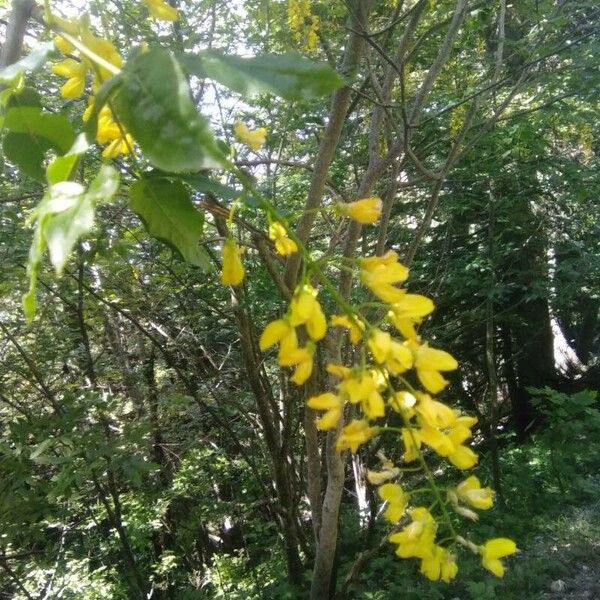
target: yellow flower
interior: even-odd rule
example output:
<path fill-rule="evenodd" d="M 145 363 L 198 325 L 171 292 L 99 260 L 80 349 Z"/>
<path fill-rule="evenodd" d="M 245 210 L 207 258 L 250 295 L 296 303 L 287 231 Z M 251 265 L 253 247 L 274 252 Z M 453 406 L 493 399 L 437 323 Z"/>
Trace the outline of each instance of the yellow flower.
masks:
<path fill-rule="evenodd" d="M 504 566 L 499 559 L 517 552 L 517 548 L 515 542 L 507 538 L 495 538 L 487 541 L 484 545 L 478 547 L 482 558 L 482 565 L 498 577 L 503 577 L 505 570 Z"/>
<path fill-rule="evenodd" d="M 493 491 L 490 487 L 482 488 L 480 482 L 476 476 L 470 476 L 456 487 L 456 494 L 462 501 L 480 510 L 486 510 L 491 508 L 493 504 Z"/>
<path fill-rule="evenodd" d="M 298 363 L 301 358 L 298 360 L 296 356 L 299 349 L 297 335 L 295 330 L 293 327 L 289 327 L 288 332 L 281 337 L 280 341 L 278 357 L 278 361 L 281 366 L 292 366 Z"/>
<path fill-rule="evenodd" d="M 389 266 L 398 262 L 398 257 L 396 252 L 391 250 L 382 256 L 368 257 L 363 257 L 358 260 L 359 264 L 364 271 L 374 271 Z M 408 276 L 408 268 L 406 271 L 406 279 Z"/>
<path fill-rule="evenodd" d="M 384 513 L 384 518 L 394 524 L 400 520 L 406 509 L 408 502 L 408 496 L 402 489 L 400 485 L 392 483 L 387 483 L 380 486 L 378 492 L 380 498 L 389 503 Z"/>
<path fill-rule="evenodd" d="M 457 418 L 454 410 L 441 402 L 434 400 L 427 394 L 419 393 L 417 396 L 419 401 L 416 410 L 422 423 L 434 428 L 447 428 L 454 424 Z"/>
<path fill-rule="evenodd" d="M 316 427 L 321 430 L 325 430 L 334 429 L 337 425 L 342 414 L 343 402 L 338 396 L 332 393 L 325 393 L 320 395 L 311 397 L 307 402 L 308 406 L 313 409 L 326 411 L 324 415 L 315 421 Z"/>
<path fill-rule="evenodd" d="M 412 522 L 405 527 L 400 531 L 389 536 L 389 541 L 399 545 L 395 553 L 402 558 L 408 558 L 412 557 L 425 558 L 431 556 L 434 551 L 434 540 L 437 529 L 437 525 L 433 517 L 427 509 L 423 507 L 416 507 L 410 511 Z"/>
<path fill-rule="evenodd" d="M 409 348 L 393 339 L 390 345 L 390 349 L 386 361 L 386 366 L 393 375 L 398 375 L 410 369 L 413 364 L 413 357 Z"/>
<path fill-rule="evenodd" d="M 54 44 L 58 51 L 63 54 L 68 54 L 74 52 L 74 46 L 63 37 L 59 35 L 54 38 Z"/>
<path fill-rule="evenodd" d="M 389 400 L 389 403 L 393 410 L 402 414 L 408 419 L 412 418 L 415 413 L 415 406 L 417 401 L 414 395 L 407 391 L 396 392 Z"/>
<path fill-rule="evenodd" d="M 280 365 L 287 367 L 295 366 L 295 371 L 290 380 L 298 385 L 302 384 L 312 375 L 314 347 L 310 344 L 303 348 L 297 347 L 297 340 L 293 329 L 281 340 L 278 360 Z"/>
<path fill-rule="evenodd" d="M 262 352 L 270 347 L 280 342 L 285 336 L 289 334 L 291 327 L 288 322 L 282 319 L 278 319 L 269 323 L 261 335 L 259 342 L 259 346 Z"/>
<path fill-rule="evenodd" d="M 243 280 L 245 272 L 241 259 L 241 251 L 234 239 L 230 237 L 225 242 L 223 248 L 223 265 L 221 278 L 223 285 L 238 286 Z"/>
<path fill-rule="evenodd" d="M 85 88 L 87 69 L 85 64 L 70 58 L 67 58 L 53 65 L 52 72 L 59 76 L 67 79 L 60 92 L 63 97 L 67 99 L 75 99 L 80 97 L 83 93 Z"/>
<path fill-rule="evenodd" d="M 455 557 L 444 548 L 436 545 L 430 555 L 422 559 L 420 572 L 429 579 L 433 581 L 441 580 L 445 582 L 450 582 L 456 575 L 458 571 L 458 567 L 456 563 Z"/>
<path fill-rule="evenodd" d="M 367 343 L 377 363 L 384 363 L 390 351 L 391 343 L 391 338 L 390 334 L 374 327 L 367 342 Z"/>
<path fill-rule="evenodd" d="M 375 471 L 367 470 L 367 480 L 374 485 L 380 485 L 391 479 L 397 477 L 400 473 L 400 469 L 394 466 L 394 463 L 382 456 L 383 469 L 380 471 Z"/>
<path fill-rule="evenodd" d="M 112 159 L 122 155 L 130 154 L 132 151 L 134 142 L 133 138 L 130 134 L 126 134 L 124 137 L 120 137 L 114 140 L 103 150 L 102 155 L 103 159 Z"/>
<path fill-rule="evenodd" d="M 287 231 L 281 222 L 272 222 L 269 227 L 269 238 L 275 242 L 275 248 L 278 254 L 285 256 L 298 252 L 298 248 L 295 242 L 287 236 Z"/>
<path fill-rule="evenodd" d="M 382 202 L 380 198 L 376 197 L 369 197 L 345 204 L 339 204 L 341 210 L 345 215 L 362 224 L 374 224 L 380 217 L 382 209 Z"/>
<path fill-rule="evenodd" d="M 417 339 L 417 334 L 415 330 L 415 325 L 419 324 L 424 318 L 434 310 L 434 304 L 430 299 L 424 296 L 415 294 L 409 294 L 404 290 L 399 290 L 400 294 L 394 293 L 397 298 L 396 302 L 391 306 L 391 310 L 388 313 L 388 321 L 407 339 Z"/>
<path fill-rule="evenodd" d="M 107 62 L 120 69 L 123 64 L 123 59 L 114 45 L 108 40 L 95 36 L 87 29 L 83 29 L 81 33 L 81 40 L 90 50 L 102 58 Z M 113 76 L 114 74 L 111 70 L 99 64 L 95 64 L 94 70 L 94 92 L 98 89 L 103 82 Z M 91 65 L 92 61 L 87 58 L 83 59 Z"/>
<path fill-rule="evenodd" d="M 368 421 L 363 419 L 361 420 L 354 420 L 349 424 L 344 427 L 337 441 L 336 446 L 337 450 L 340 451 L 350 449 L 352 453 L 356 453 L 359 447 L 371 439 L 376 434 L 377 429 L 369 426 Z"/>
<path fill-rule="evenodd" d="M 341 395 L 347 398 L 350 402 L 355 403 L 360 402 L 364 413 L 368 418 L 373 419 L 384 416 L 385 412 L 385 404 L 378 390 L 379 384 L 373 371 L 363 371 L 356 374 L 350 374 L 338 387 Z"/>
<path fill-rule="evenodd" d="M 477 455 L 469 448 L 463 445 L 459 445 L 452 453 L 448 455 L 448 459 L 453 465 L 462 470 L 467 470 L 473 467 L 478 461 Z"/>
<path fill-rule="evenodd" d="M 308 334 L 313 341 L 320 341 L 326 334 L 327 328 L 327 324 L 325 316 L 317 299 L 317 291 L 311 286 L 307 284 L 301 288 L 297 289 L 290 304 L 290 323 L 294 326 L 305 325 Z"/>
<path fill-rule="evenodd" d="M 352 376 L 352 370 L 349 368 L 342 365 L 338 365 L 333 363 L 328 363 L 326 366 L 326 371 L 330 374 L 341 379 L 346 379 Z"/>
<path fill-rule="evenodd" d="M 401 290 L 402 296 L 400 300 L 392 305 L 391 310 L 395 318 L 403 318 L 420 319 L 430 314 L 434 310 L 435 306 L 432 300 L 424 296 L 416 294 L 408 294 L 405 290 Z"/>
<path fill-rule="evenodd" d="M 362 258 L 358 261 L 361 267 L 361 281 L 379 298 L 384 302 L 390 304 L 394 304 L 401 301 L 406 292 L 395 287 L 393 284 L 403 282 L 408 278 L 409 272 L 408 268 L 398 262 L 397 253 L 390 251 L 381 257 Z"/>
<path fill-rule="evenodd" d="M 243 143 L 255 151 L 256 151 L 262 148 L 266 142 L 267 129 L 261 128 L 251 131 L 244 123 L 237 121 L 233 127 L 236 137 Z"/>
<path fill-rule="evenodd" d="M 144 1 L 153 17 L 160 20 L 173 21 L 178 20 L 178 11 L 163 0 L 144 0 Z"/>
<path fill-rule="evenodd" d="M 364 324 L 357 320 L 357 318 L 351 319 L 347 316 L 343 315 L 333 315 L 331 318 L 331 324 L 334 326 L 338 326 L 343 327 L 348 330 L 351 342 L 356 345 L 361 341 L 364 328 Z"/>
<path fill-rule="evenodd" d="M 449 382 L 443 378 L 440 371 L 451 371 L 458 368 L 458 362 L 447 352 L 429 347 L 427 344 L 419 344 L 414 340 L 408 340 L 407 344 L 413 353 L 414 357 L 414 365 L 417 371 L 417 375 L 422 385 L 430 392 L 436 394 L 445 388 Z"/>

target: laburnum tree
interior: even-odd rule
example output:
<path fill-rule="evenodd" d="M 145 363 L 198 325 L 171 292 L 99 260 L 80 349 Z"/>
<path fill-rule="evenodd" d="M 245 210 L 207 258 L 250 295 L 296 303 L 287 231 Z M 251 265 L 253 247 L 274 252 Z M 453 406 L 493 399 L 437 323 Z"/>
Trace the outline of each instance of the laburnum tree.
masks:
<path fill-rule="evenodd" d="M 4 176 L 2 182 L 3 292 L 0 388 L 1 441 L 0 582 L 13 597 L 134 598 L 254 597 L 246 589 L 227 588 L 223 555 L 237 556 L 260 598 L 347 598 L 367 560 L 382 547 L 414 561 L 423 577 L 447 583 L 460 576 L 462 557 L 473 553 L 485 571 L 501 578 L 519 532 L 484 535 L 469 523 L 494 505 L 494 493 L 477 474 L 478 443 L 497 453 L 496 432 L 502 415 L 523 439 L 540 421 L 528 389 L 559 381 L 553 350 L 558 329 L 572 353 L 571 369 L 582 368 L 598 347 L 597 296 L 574 291 L 558 299 L 556 289 L 576 277 L 591 289 L 598 280 L 597 260 L 580 273 L 567 265 L 596 227 L 586 180 L 596 162 L 594 49 L 598 46 L 598 7 L 587 1 L 374 0 L 122 1 L 84 3 L 14 0 L 7 16 L 1 63 Z M 349 503 L 366 535 L 366 548 L 343 558 L 348 568 L 339 574 L 342 515 Z M 580 231 L 569 233 L 568 213 L 587 214 Z M 373 535 L 378 514 L 388 524 L 381 544 Z"/>

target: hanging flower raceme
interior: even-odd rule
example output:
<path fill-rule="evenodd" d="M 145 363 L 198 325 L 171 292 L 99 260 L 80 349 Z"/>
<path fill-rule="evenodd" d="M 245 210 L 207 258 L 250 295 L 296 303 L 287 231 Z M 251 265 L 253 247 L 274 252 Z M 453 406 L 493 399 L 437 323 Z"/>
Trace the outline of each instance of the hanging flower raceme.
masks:
<path fill-rule="evenodd" d="M 68 20 L 53 16 L 52 23 L 62 31 L 78 40 L 92 55 L 77 50 L 73 44 L 58 34 L 54 40 L 56 48 L 63 54 L 72 55 L 53 65 L 52 69 L 53 73 L 67 80 L 59 91 L 65 99 L 74 100 L 84 95 L 89 72 L 92 76 L 92 90 L 94 94 L 106 80 L 113 76 L 114 72 L 97 59 L 101 59 L 116 69 L 120 69 L 123 64 L 123 59 L 112 42 L 95 36 L 90 30 L 88 24 L 80 20 Z M 105 104 L 99 112 L 96 137 L 99 144 L 106 145 L 102 152 L 102 157 L 107 160 L 133 153 L 134 141 L 122 124 L 118 123 L 109 106 Z M 91 116 L 95 99 L 91 94 L 88 98 L 88 106 L 81 119 L 86 122 Z"/>
<path fill-rule="evenodd" d="M 424 467 L 426 451 L 431 451 L 460 470 L 470 469 L 478 462 L 478 455 L 467 445 L 478 419 L 464 414 L 435 397 L 449 384 L 441 373 L 456 370 L 459 364 L 448 352 L 432 347 L 418 336 L 415 329 L 434 308 L 433 302 L 424 296 L 410 293 L 397 286 L 408 279 L 408 268 L 401 264 L 395 252 L 390 251 L 382 256 L 358 259 L 361 282 L 386 306 L 387 316 L 374 327 L 352 306 L 340 302 L 345 314 L 330 317 L 331 326 L 345 328 L 353 345 L 352 352 L 361 359 L 355 365 L 327 364 L 326 371 L 338 380 L 333 390 L 311 396 L 307 401 L 308 408 L 321 412 L 314 422 L 318 430 L 339 432 L 335 449 L 354 453 L 383 431 L 393 432 L 405 450 L 401 458 L 407 463 L 419 462 L 435 495 L 431 510 L 421 506 L 409 508 L 411 497 L 396 480 L 404 470 L 384 457 L 380 471 L 369 470 L 366 475 L 370 483 L 379 486 L 378 495 L 384 503 L 383 518 L 396 526 L 408 512 L 410 522 L 389 537 L 400 558 L 420 558 L 420 572 L 431 580 L 449 582 L 457 575 L 458 567 L 454 546 L 458 542 L 481 556 L 483 565 L 500 577 L 504 568 L 500 560 L 517 547 L 509 540 L 492 540 L 481 547 L 457 535 L 443 505 L 437 518 L 431 511 L 440 503 L 446 503 L 460 516 L 476 521 L 477 513 L 472 509 L 485 510 L 493 505 L 492 489 L 483 487 L 475 476 L 469 476 L 443 496 L 436 488 L 430 472 Z M 278 361 L 281 366 L 296 367 L 291 380 L 300 385 L 310 376 L 315 345 L 325 336 L 327 329 L 326 319 L 313 287 L 305 282 L 295 290 L 285 316 L 268 324 L 260 339 L 261 350 L 279 344 Z M 270 236 L 280 254 L 287 254 L 286 228 L 276 221 L 270 227 Z M 388 408 L 403 422 L 401 428 L 382 424 Z M 345 404 L 353 406 L 352 410 L 358 417 L 343 425 Z M 440 527 L 444 532 L 442 543 L 435 542 Z M 410 381 L 417 381 L 424 391 L 411 387 Z M 299 344 L 299 338 L 308 339 L 304 347 Z M 385 329 L 388 324 L 393 326 L 392 332 Z M 365 203 L 359 210 L 369 209 Z"/>
<path fill-rule="evenodd" d="M 299 42 L 303 42 L 307 50 L 315 50 L 318 43 L 318 36 L 320 25 L 320 18 L 316 15 L 312 14 L 310 4 L 310 0 L 288 0 L 288 20 L 290 28 L 295 39 Z"/>

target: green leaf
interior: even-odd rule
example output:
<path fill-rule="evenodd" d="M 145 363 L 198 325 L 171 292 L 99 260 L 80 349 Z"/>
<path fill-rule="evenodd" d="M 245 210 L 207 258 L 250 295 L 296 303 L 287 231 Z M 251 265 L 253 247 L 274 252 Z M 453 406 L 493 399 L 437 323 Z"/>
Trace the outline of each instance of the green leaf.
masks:
<path fill-rule="evenodd" d="M 26 134 L 8 132 L 3 139 L 3 151 L 6 158 L 18 167 L 22 172 L 38 181 L 44 181 L 44 175 L 43 162 L 47 151 L 52 147 L 50 143 L 42 139 L 38 139 L 35 144 L 31 144 L 31 137 Z"/>
<path fill-rule="evenodd" d="M 203 234 L 204 215 L 194 208 L 187 190 L 179 181 L 170 181 L 166 179 L 142 179 L 131 186 L 129 201 L 131 208 L 143 221 L 149 234 L 175 248 L 186 261 L 207 270 L 209 265 L 206 253 L 199 244 Z"/>
<path fill-rule="evenodd" d="M 219 198 L 230 200 L 239 197 L 242 193 L 231 187 L 222 184 L 214 180 L 202 175 L 185 175 L 179 178 L 186 183 L 197 192 L 204 193 L 210 192 Z"/>
<path fill-rule="evenodd" d="M 51 54 L 54 50 L 54 46 L 53 42 L 46 42 L 39 46 L 27 56 L 0 71 L 0 82 L 7 83 L 11 83 L 18 77 L 29 71 L 35 71 L 45 64 Z"/>
<path fill-rule="evenodd" d="M 171 172 L 197 171 L 204 168 L 218 168 L 224 165 L 225 157 L 218 146 L 206 119 L 199 115 L 190 97 L 189 89 L 180 65 L 171 53 L 161 49 L 154 49 L 130 59 L 121 73 L 122 83 L 115 95 L 113 103 L 118 117 L 133 136 L 152 165 L 164 171 Z"/>
<path fill-rule="evenodd" d="M 294 52 L 290 52 L 278 55 L 270 54 L 249 58 L 245 58 L 234 55 L 227 55 L 215 50 L 205 50 L 195 54 L 180 54 L 178 58 L 184 69 L 191 74 L 212 79 L 245 97 L 251 97 L 261 93 L 271 93 L 288 100 L 304 100 L 326 95 L 345 84 L 343 80 L 328 64 L 314 62 Z"/>
<path fill-rule="evenodd" d="M 44 181 L 44 171 L 42 165 L 46 152 L 51 148 L 62 154 L 67 152 L 73 143 L 75 136 L 72 126 L 64 116 L 46 112 L 37 107 L 31 106 L 9 108 L 5 118 L 4 127 L 9 133 L 4 137 L 3 148 L 6 156 L 25 173 L 38 180 Z"/>
<path fill-rule="evenodd" d="M 90 147 L 84 134 L 79 134 L 72 147 L 65 155 L 57 157 L 50 162 L 46 170 L 46 176 L 48 183 L 52 185 L 69 179 L 72 175 L 79 162 L 81 156 Z"/>
<path fill-rule="evenodd" d="M 110 200 L 118 190 L 118 173 L 112 166 L 103 165 L 87 191 L 81 184 L 71 181 L 62 181 L 50 186 L 45 195 L 33 212 L 31 217 L 36 223 L 33 241 L 30 249 L 27 270 L 30 280 L 29 290 L 23 297 L 24 312 L 28 320 L 32 319 L 35 313 L 36 305 L 35 298 L 38 274 L 41 267 L 44 250 L 48 249 L 50 260 L 57 274 L 61 274 L 68 258 L 78 240 L 92 229 L 94 221 L 95 207 L 98 203 Z"/>

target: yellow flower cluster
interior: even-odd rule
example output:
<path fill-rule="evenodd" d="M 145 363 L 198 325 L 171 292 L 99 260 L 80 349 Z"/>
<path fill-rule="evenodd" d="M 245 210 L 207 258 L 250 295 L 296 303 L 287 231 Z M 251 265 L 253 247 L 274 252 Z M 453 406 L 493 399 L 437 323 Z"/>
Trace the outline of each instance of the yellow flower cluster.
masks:
<path fill-rule="evenodd" d="M 282 223 L 275 221 L 270 224 L 269 229 L 269 238 L 274 242 L 277 253 L 283 256 L 287 256 L 296 253 L 298 250 L 297 244 L 289 237 L 286 229 Z"/>
<path fill-rule="evenodd" d="M 360 363 L 351 367 L 335 364 L 326 365 L 328 373 L 338 380 L 334 390 L 315 395 L 308 399 L 307 406 L 322 413 L 315 421 L 317 429 L 326 431 L 339 429 L 336 446 L 339 451 L 349 450 L 354 453 L 364 444 L 386 429 L 397 433 L 404 444 L 404 462 L 424 461 L 423 448 L 426 447 L 461 470 L 471 469 L 479 458 L 467 444 L 477 419 L 462 413 L 435 398 L 449 383 L 442 374 L 457 369 L 458 363 L 449 353 L 432 347 L 418 336 L 417 327 L 435 308 L 430 299 L 398 287 L 408 279 L 409 269 L 400 263 L 395 252 L 391 251 L 382 256 L 357 259 L 360 281 L 379 301 L 385 319 L 373 327 L 352 307 L 344 305 L 345 314 L 332 316 L 329 325 L 345 329 L 362 357 Z M 378 493 L 385 506 L 383 517 L 396 526 L 407 516 L 411 519 L 403 528 L 390 535 L 389 541 L 397 545 L 396 555 L 403 558 L 415 557 L 421 559 L 421 572 L 431 580 L 451 581 L 459 570 L 453 550 L 436 542 L 439 526 L 449 528 L 451 544 L 462 543 L 456 535 L 444 509 L 439 522 L 427 508 L 419 506 L 409 509 L 410 497 L 395 480 L 403 470 L 384 457 L 381 471 L 368 471 L 368 481 L 379 486 Z M 326 335 L 327 323 L 313 287 L 304 283 L 296 290 L 285 317 L 269 323 L 259 340 L 262 351 L 279 343 L 279 365 L 297 367 L 291 379 L 300 385 L 310 376 L 315 344 Z M 482 487 L 476 476 L 471 476 L 447 493 L 447 502 L 459 515 L 472 519 L 478 518 L 472 509 L 487 510 L 493 505 L 493 491 Z M 491 540 L 480 546 L 464 541 L 464 545 L 481 556 L 484 567 L 500 577 L 504 571 L 499 559 L 517 550 L 515 544 Z M 362 223 L 374 219 L 378 208 L 375 199 L 363 199 L 353 215 L 349 208 L 348 215 Z M 271 226 L 270 234 L 281 254 L 286 254 L 285 229 Z M 401 418 L 402 427 L 386 427 L 373 422 L 385 418 L 388 408 Z M 361 415 L 342 427 L 345 404 L 359 407 Z M 298 345 L 299 326 L 308 341 L 303 348 Z M 438 493 L 437 502 L 444 502 Z"/>
<path fill-rule="evenodd" d="M 315 50 L 318 44 L 318 36 L 320 25 L 320 18 L 312 13 L 310 4 L 310 0 L 288 0 L 288 22 L 293 35 L 297 42 L 304 43 L 306 49 L 311 51 Z"/>
<path fill-rule="evenodd" d="M 317 297 L 318 291 L 308 284 L 303 284 L 296 289 L 285 316 L 268 324 L 261 336 L 259 342 L 260 349 L 264 351 L 274 345 L 279 344 L 278 361 L 281 367 L 296 367 L 291 379 L 297 385 L 303 384 L 310 376 L 312 372 L 315 343 L 321 340 L 325 336 L 327 328 L 326 319 Z M 336 408 L 327 404 L 327 398 L 321 398 L 322 410 L 332 411 Z M 299 330 L 302 336 L 309 338 L 304 346 L 299 345 Z M 324 418 L 325 422 L 331 420 L 331 415 Z M 336 423 L 340 415 L 334 412 Z"/>
<path fill-rule="evenodd" d="M 240 121 L 235 122 L 233 127 L 235 136 L 243 143 L 253 150 L 256 151 L 260 150 L 266 142 L 267 130 L 264 128 L 259 128 L 255 130 L 250 130 L 247 125 Z"/>
<path fill-rule="evenodd" d="M 77 51 L 73 45 L 59 34 L 55 39 L 55 45 L 61 53 L 69 56 L 52 66 L 53 73 L 68 80 L 61 88 L 61 95 L 67 99 L 76 99 L 81 97 L 85 91 L 88 73 L 92 72 L 92 92 L 96 93 L 104 81 L 110 78 L 113 74 L 105 65 L 95 62 L 86 55 Z M 107 144 L 102 153 L 102 157 L 108 160 L 133 152 L 134 140 L 115 119 L 110 107 L 104 106 L 99 113 L 96 139 L 101 146 Z M 65 20 L 53 16 L 53 22 L 65 33 L 77 38 L 88 50 L 116 68 L 121 68 L 123 60 L 116 48 L 110 41 L 98 37 L 92 34 L 87 24 L 79 20 Z M 84 122 L 88 120 L 93 109 L 94 95 L 88 97 L 88 107 L 82 116 Z"/>
<path fill-rule="evenodd" d="M 89 56 L 79 52 L 67 39 L 59 35 L 55 39 L 55 45 L 62 54 L 71 56 L 54 65 L 52 70 L 56 75 L 68 79 L 61 89 L 61 95 L 68 99 L 76 99 L 82 96 L 85 90 L 86 81 L 88 72 L 92 72 L 92 91 L 97 91 L 104 81 L 114 75 L 105 65 L 93 61 Z M 53 22 L 67 34 L 78 39 L 88 50 L 119 70 L 122 66 L 123 60 L 115 46 L 108 40 L 97 37 L 91 32 L 87 23 L 77 19 L 66 20 L 53 16 Z"/>

